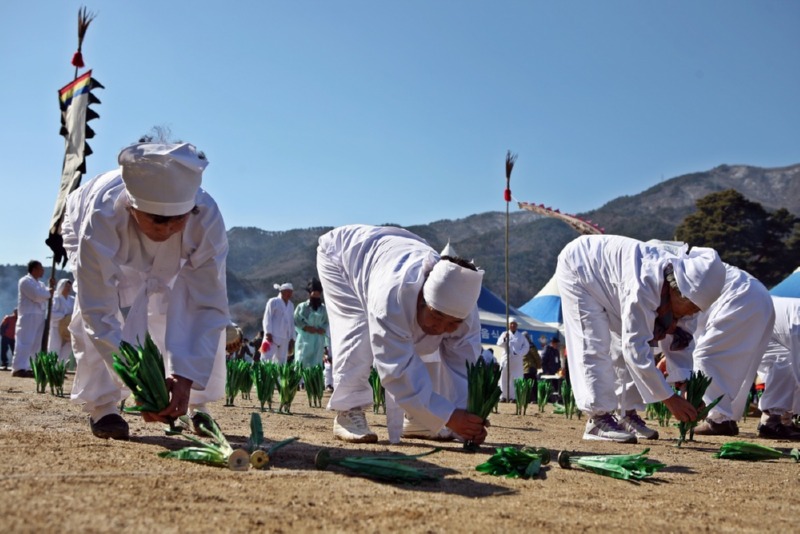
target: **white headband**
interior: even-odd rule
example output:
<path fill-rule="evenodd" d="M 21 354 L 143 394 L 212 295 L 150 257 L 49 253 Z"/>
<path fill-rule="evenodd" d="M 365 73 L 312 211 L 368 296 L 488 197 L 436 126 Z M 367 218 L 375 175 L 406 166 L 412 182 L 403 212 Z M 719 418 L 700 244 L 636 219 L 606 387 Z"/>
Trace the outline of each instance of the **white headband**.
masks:
<path fill-rule="evenodd" d="M 465 319 L 476 306 L 480 293 L 484 271 L 480 270 L 476 271 L 460 266 L 448 260 L 441 260 L 434 266 L 423 287 L 423 296 L 428 305 L 440 312 L 459 319 Z"/>

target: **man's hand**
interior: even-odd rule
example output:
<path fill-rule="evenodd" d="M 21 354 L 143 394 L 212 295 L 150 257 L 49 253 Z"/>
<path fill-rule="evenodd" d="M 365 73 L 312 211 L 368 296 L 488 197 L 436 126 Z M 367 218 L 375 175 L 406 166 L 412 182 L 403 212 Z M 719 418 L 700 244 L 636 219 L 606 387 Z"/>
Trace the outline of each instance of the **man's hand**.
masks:
<path fill-rule="evenodd" d="M 163 411 L 156 413 L 143 412 L 142 415 L 146 422 L 161 422 L 169 424 L 174 421 L 179 417 L 186 414 L 188 410 L 189 399 L 189 395 L 191 391 L 192 381 L 186 378 L 174 374 L 166 379 L 167 388 L 170 393 L 170 403 Z"/>
<path fill-rule="evenodd" d="M 266 333 L 265 336 L 266 336 L 266 340 L 271 344 L 273 343 L 273 338 L 271 333 Z"/>
<path fill-rule="evenodd" d="M 693 407 L 691 403 L 674 393 L 672 396 L 663 401 L 675 418 L 682 422 L 691 422 L 697 420 L 697 410 Z"/>
<path fill-rule="evenodd" d="M 483 419 L 462 409 L 455 409 L 446 425 L 449 428 L 457 434 L 467 440 L 479 445 L 484 442 L 487 436 L 487 432 L 485 423 Z"/>

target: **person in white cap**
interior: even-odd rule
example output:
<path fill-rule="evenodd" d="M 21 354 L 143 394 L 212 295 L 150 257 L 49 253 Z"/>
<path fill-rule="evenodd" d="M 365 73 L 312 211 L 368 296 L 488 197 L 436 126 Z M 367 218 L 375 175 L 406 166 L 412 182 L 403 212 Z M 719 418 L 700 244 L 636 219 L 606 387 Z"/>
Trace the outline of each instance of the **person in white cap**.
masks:
<path fill-rule="evenodd" d="M 530 349 L 530 344 L 523 331 L 518 330 L 518 322 L 513 316 L 509 320 L 509 329 L 501 334 L 498 338 L 496 345 L 502 348 L 499 356 L 497 360 L 501 367 L 500 385 L 502 402 L 514 401 L 516 397 L 514 384 L 516 379 L 523 377 L 523 359 Z M 510 357 L 506 350 L 506 346 L 510 353 Z"/>
<path fill-rule="evenodd" d="M 64 242 L 75 277 L 76 303 L 70 328 L 77 366 L 71 398 L 89 413 L 92 433 L 99 438 L 128 439 L 128 424 L 119 414 L 117 404 L 129 395 L 112 369 L 112 354 L 118 351 L 120 341 L 142 344 L 148 331 L 164 355 L 170 401 L 167 408 L 157 414 L 143 414 L 144 420 L 167 422 L 187 413 L 205 411 L 207 403 L 223 397 L 225 382 L 225 329 L 229 319 L 225 272 L 228 245 L 224 222 L 214 199 L 199 186 L 208 160 L 191 145 L 141 142 L 123 149 L 117 158 L 121 167 L 89 180 L 69 196 L 63 227 Z"/>
<path fill-rule="evenodd" d="M 278 295 L 267 301 L 262 321 L 262 326 L 265 333 L 265 342 L 261 345 L 268 349 L 262 352 L 261 360 L 266 361 L 270 360 L 281 365 L 287 362 L 288 355 L 294 348 L 295 335 L 294 319 L 294 305 L 291 300 L 293 293 L 293 286 L 290 282 L 281 284 L 274 284 L 274 288 L 279 291 Z"/>
<path fill-rule="evenodd" d="M 466 411 L 467 393 L 466 361 L 474 362 L 481 353 L 480 332 L 477 304 L 483 273 L 466 260 L 442 257 L 421 238 L 401 228 L 352 225 L 334 229 L 320 237 L 317 252 L 317 268 L 325 292 L 334 361 L 334 390 L 327 408 L 337 411 L 333 427 L 335 437 L 348 442 L 376 442 L 378 437 L 367 424 L 363 408 L 372 405 L 372 392 L 368 379 L 374 364 L 386 391 L 387 401 L 398 405 L 406 414 L 402 436 L 418 437 L 416 426 L 428 430 L 423 436 L 438 437 L 451 431 L 462 438 L 482 443 L 486 436 L 485 423 L 481 418 Z M 436 381 L 421 356 L 438 353 L 435 363 Z"/>
<path fill-rule="evenodd" d="M 744 271 L 725 263 L 725 282 L 720 297 L 710 306 L 697 315 L 693 341 L 682 350 L 672 350 L 669 337 L 660 344 L 666 357 L 669 381 L 678 384 L 689 378 L 691 370 L 701 371 L 712 380 L 704 396 L 707 405 L 722 394 L 722 399 L 709 413 L 705 421 L 694 429 L 694 435 L 719 435 L 734 436 L 739 434 L 738 422 L 742 417 L 758 366 L 772 336 L 775 313 L 772 299 L 763 284 Z"/>
<path fill-rule="evenodd" d="M 716 252 L 706 248 L 695 248 L 688 252 L 673 253 L 666 248 L 619 236 L 592 235 L 579 237 L 567 245 L 559 255 L 556 274 L 561 295 L 571 380 L 577 406 L 588 418 L 583 439 L 635 443 L 637 439 L 626 417 L 616 418 L 613 413 L 619 407 L 616 393 L 611 331 L 620 336 L 623 359 L 639 392 L 646 403 L 663 401 L 678 421 L 695 421 L 698 413 L 689 402 L 675 394 L 655 366 L 652 347 L 668 333 L 678 332 L 681 342 L 686 339 L 687 318 L 708 307 L 719 297 L 725 278 L 725 269 Z"/>
<path fill-rule="evenodd" d="M 48 352 L 54 352 L 58 354 L 58 361 L 67 363 L 72 352 L 71 343 L 71 336 L 62 336 L 61 321 L 69 322 L 74 308 L 75 297 L 72 293 L 72 281 L 68 279 L 60 279 L 55 290 L 52 304 L 50 320 L 50 328 L 48 340 Z"/>

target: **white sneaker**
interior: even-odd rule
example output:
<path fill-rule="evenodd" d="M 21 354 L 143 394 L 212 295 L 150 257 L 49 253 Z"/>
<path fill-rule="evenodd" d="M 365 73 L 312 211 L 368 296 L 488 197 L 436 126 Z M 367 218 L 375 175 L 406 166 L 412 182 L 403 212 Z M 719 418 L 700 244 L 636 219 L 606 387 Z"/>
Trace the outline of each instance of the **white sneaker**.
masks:
<path fill-rule="evenodd" d="M 373 443 L 377 442 L 377 436 L 368 426 L 364 411 L 360 408 L 356 408 L 346 411 L 338 411 L 333 424 L 334 437 L 347 442 L 356 443 Z"/>
<path fill-rule="evenodd" d="M 432 432 L 426 427 L 405 417 L 404 416 L 402 438 L 411 439 L 421 439 L 437 441 L 452 441 L 456 439 L 456 434 L 449 429 L 450 428 L 444 427 L 437 432 Z"/>
<path fill-rule="evenodd" d="M 644 421 L 640 417 L 634 409 L 630 411 L 626 412 L 625 416 L 618 419 L 619 426 L 624 430 L 635 435 L 637 439 L 645 439 L 656 440 L 660 437 L 658 431 L 647 427 Z"/>
<path fill-rule="evenodd" d="M 637 443 L 637 439 L 636 435 L 621 428 L 614 416 L 609 413 L 604 413 L 600 414 L 596 414 L 587 421 L 583 438 L 585 440 L 589 440 L 612 441 L 620 443 Z"/>

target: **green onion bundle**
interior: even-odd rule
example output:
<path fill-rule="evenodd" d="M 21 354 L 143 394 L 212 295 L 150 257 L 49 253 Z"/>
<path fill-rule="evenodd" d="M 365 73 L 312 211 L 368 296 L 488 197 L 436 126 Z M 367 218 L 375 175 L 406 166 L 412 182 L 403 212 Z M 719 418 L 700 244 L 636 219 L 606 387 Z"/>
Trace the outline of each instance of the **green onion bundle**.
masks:
<path fill-rule="evenodd" d="M 545 407 L 552 392 L 552 383 L 548 380 L 539 380 L 537 386 L 537 402 L 539 413 L 544 412 Z"/>
<path fill-rule="evenodd" d="M 467 402 L 467 411 L 478 416 L 485 421 L 492 410 L 497 404 L 501 395 L 501 390 L 499 386 L 500 374 L 500 368 L 492 363 L 487 364 L 483 358 L 479 357 L 475 363 L 467 362 L 468 395 Z M 477 450 L 477 446 L 471 441 L 464 442 L 464 448 L 471 451 Z"/>
<path fill-rule="evenodd" d="M 441 450 L 439 447 L 429 452 L 415 455 L 346 457 L 339 459 L 331 458 L 329 449 L 320 449 L 315 458 L 315 465 L 317 469 L 324 470 L 330 465 L 334 465 L 346 468 L 351 475 L 362 476 L 386 482 L 395 483 L 415 484 L 425 481 L 438 481 L 441 477 L 431 474 L 420 469 L 409 466 L 401 462 L 413 460 L 432 454 Z"/>
<path fill-rule="evenodd" d="M 241 393 L 248 379 L 245 375 L 250 373 L 250 366 L 246 361 L 237 359 L 231 359 L 226 362 L 226 364 L 225 406 L 234 406 L 234 402 L 237 395 Z"/>
<path fill-rule="evenodd" d="M 321 364 L 302 368 L 302 374 L 308 399 L 309 407 L 322 407 L 322 401 L 324 394 L 324 370 Z"/>
<path fill-rule="evenodd" d="M 514 380 L 516 409 L 515 415 L 526 414 L 527 410 L 527 407 L 531 400 L 533 385 L 533 380 L 529 378 L 519 378 Z"/>
<path fill-rule="evenodd" d="M 240 382 L 240 392 L 242 400 L 250 400 L 250 394 L 253 386 L 254 380 L 252 372 L 252 364 L 244 360 L 239 360 L 243 363 L 242 368 Z"/>
<path fill-rule="evenodd" d="M 560 391 L 564 408 L 565 418 L 572 419 L 577 411 L 577 409 L 573 391 L 570 382 L 565 379 L 561 381 Z"/>
<path fill-rule="evenodd" d="M 167 389 L 165 369 L 162 354 L 148 333 L 145 339 L 145 343 L 136 347 L 125 341 L 120 342 L 119 353 L 112 354 L 114 370 L 126 386 L 131 390 L 137 405 L 125 408 L 124 412 L 162 412 L 169 404 L 169 393 Z"/>
<path fill-rule="evenodd" d="M 43 352 L 39 352 L 34 356 L 29 359 L 32 371 L 33 370 L 37 393 L 45 393 L 47 385 L 47 376 L 45 366 L 45 361 L 47 358 L 47 353 Z"/>
<path fill-rule="evenodd" d="M 268 404 L 269 411 L 272 411 L 272 399 L 277 383 L 277 371 L 276 364 L 270 361 L 265 361 L 261 360 L 253 364 L 251 370 L 255 384 L 257 395 L 260 404 L 261 412 L 265 411 L 265 404 Z"/>
<path fill-rule="evenodd" d="M 703 396 L 713 379 L 705 375 L 701 370 L 696 372 L 692 371 L 689 378 L 686 382 L 686 400 L 691 403 L 694 408 L 699 410 L 697 420 L 689 422 L 680 422 L 677 424 L 680 434 L 677 445 L 680 446 L 686 439 L 687 430 L 689 433 L 688 441 L 693 441 L 694 437 L 694 429 L 700 420 L 704 419 L 708 414 L 722 399 L 722 395 L 716 399 L 710 404 L 701 410 L 699 408 L 703 401 Z"/>
<path fill-rule="evenodd" d="M 300 364 L 291 363 L 277 364 L 277 384 L 280 400 L 279 413 L 291 414 L 290 408 L 302 379 L 302 368 Z"/>
<path fill-rule="evenodd" d="M 650 451 L 649 447 L 639 454 L 623 455 L 585 456 L 572 457 L 565 451 L 561 451 L 558 456 L 558 462 L 560 467 L 568 469 L 575 465 L 601 475 L 624 480 L 639 480 L 651 476 L 656 472 L 662 469 L 667 465 L 649 459 L 645 456 Z"/>
<path fill-rule="evenodd" d="M 64 396 L 63 388 L 66 375 L 66 362 L 59 361 L 57 352 L 51 352 L 46 354 L 40 352 L 40 357 L 44 357 L 43 365 L 46 379 L 50 386 L 51 394 L 62 397 Z"/>
<path fill-rule="evenodd" d="M 182 435 L 197 445 L 193 447 L 187 447 L 174 451 L 166 451 L 159 453 L 159 457 L 188 461 L 222 467 L 228 467 L 233 470 L 247 470 L 250 462 L 250 456 L 245 449 L 233 449 L 216 423 L 210 415 L 197 411 L 195 417 L 200 416 L 203 420 L 199 426 L 200 431 L 212 440 L 211 444 L 188 434 Z M 181 432 L 167 431 L 168 435 L 181 434 Z"/>
<path fill-rule="evenodd" d="M 257 469 L 262 469 L 266 467 L 276 451 L 288 444 L 298 440 L 296 436 L 273 444 L 268 449 L 264 449 L 263 444 L 264 438 L 262 421 L 259 413 L 255 412 L 251 414 L 251 434 L 248 440 L 247 450 L 250 455 L 250 465 Z"/>
<path fill-rule="evenodd" d="M 386 411 L 385 388 L 383 388 L 379 375 L 376 369 L 373 367 L 370 373 L 369 380 L 373 393 L 373 413 L 378 414 L 380 409 L 385 415 Z"/>
<path fill-rule="evenodd" d="M 783 456 L 782 452 L 776 449 L 748 442 L 740 441 L 736 441 L 723 444 L 718 452 L 714 454 L 715 458 L 735 460 L 755 461 L 779 459 Z"/>
<path fill-rule="evenodd" d="M 548 464 L 551 459 L 550 451 L 545 448 L 537 448 L 523 447 L 519 448 L 508 446 L 510 447 L 497 448 L 495 453 L 485 462 L 475 467 L 477 471 L 496 476 L 504 476 L 508 478 L 519 478 L 528 479 L 539 474 L 542 465 Z"/>

